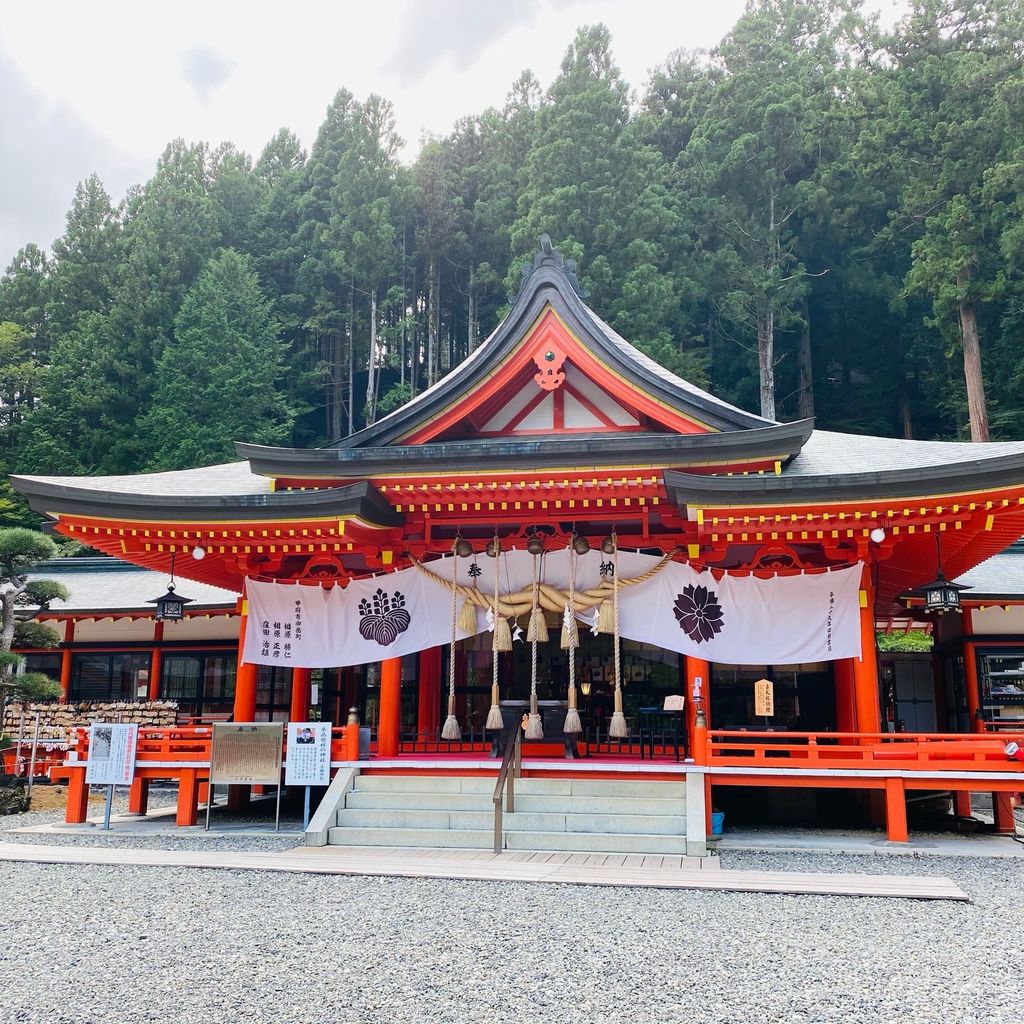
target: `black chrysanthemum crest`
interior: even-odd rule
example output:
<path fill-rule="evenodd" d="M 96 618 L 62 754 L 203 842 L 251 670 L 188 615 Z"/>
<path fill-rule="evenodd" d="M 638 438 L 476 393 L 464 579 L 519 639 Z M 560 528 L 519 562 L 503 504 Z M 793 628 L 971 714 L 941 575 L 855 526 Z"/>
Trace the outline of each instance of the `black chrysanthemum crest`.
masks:
<path fill-rule="evenodd" d="M 358 608 L 360 616 L 359 630 L 364 639 L 374 641 L 382 646 L 387 646 L 394 642 L 401 633 L 408 629 L 411 622 L 410 612 L 405 608 L 405 597 L 399 591 L 390 596 L 379 588 L 372 598 L 372 603 L 364 599 L 360 601 Z"/>
<path fill-rule="evenodd" d="M 687 585 L 677 597 L 673 610 L 681 629 L 698 644 L 705 641 L 709 641 L 722 630 L 724 623 L 723 611 L 717 600 L 716 593 L 704 586 Z"/>

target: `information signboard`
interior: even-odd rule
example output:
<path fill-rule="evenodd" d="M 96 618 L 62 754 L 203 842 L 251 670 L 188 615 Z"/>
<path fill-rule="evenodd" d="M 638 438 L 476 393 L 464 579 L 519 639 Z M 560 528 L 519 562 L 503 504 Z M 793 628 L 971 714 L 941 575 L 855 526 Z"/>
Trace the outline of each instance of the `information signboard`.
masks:
<path fill-rule="evenodd" d="M 290 786 L 326 786 L 330 784 L 330 766 L 331 722 L 289 722 L 287 726 L 287 756 L 285 768 L 285 785 Z"/>
<path fill-rule="evenodd" d="M 90 727 L 89 752 L 86 770 L 86 783 L 90 785 L 130 785 L 134 779 L 138 724 L 93 723 Z"/>
<path fill-rule="evenodd" d="M 663 706 L 663 710 L 669 711 L 682 712 L 685 708 L 685 695 L 669 695 L 664 698 Z"/>
<path fill-rule="evenodd" d="M 754 686 L 755 708 L 755 715 L 759 717 L 772 717 L 774 713 L 774 685 L 769 679 L 762 679 L 755 682 Z"/>
<path fill-rule="evenodd" d="M 210 784 L 248 785 L 261 784 L 279 785 L 282 756 L 283 725 L 278 723 L 217 723 L 213 725 L 213 739 L 210 772 Z"/>

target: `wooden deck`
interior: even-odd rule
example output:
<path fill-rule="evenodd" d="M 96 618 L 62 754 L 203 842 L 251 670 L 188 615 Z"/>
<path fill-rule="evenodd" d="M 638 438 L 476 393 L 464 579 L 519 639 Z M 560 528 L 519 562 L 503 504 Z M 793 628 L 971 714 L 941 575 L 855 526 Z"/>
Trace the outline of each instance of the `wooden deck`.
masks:
<path fill-rule="evenodd" d="M 722 869 L 718 860 L 662 856 L 470 851 L 378 848 L 300 847 L 281 853 L 255 853 L 220 851 L 187 851 L 0 843 L 0 861 L 64 864 L 129 865 L 163 867 L 275 871 L 319 874 L 510 882 L 530 882 L 665 889 L 812 895 L 852 896 L 967 901 L 970 897 L 950 879 L 924 876 L 735 871 Z"/>

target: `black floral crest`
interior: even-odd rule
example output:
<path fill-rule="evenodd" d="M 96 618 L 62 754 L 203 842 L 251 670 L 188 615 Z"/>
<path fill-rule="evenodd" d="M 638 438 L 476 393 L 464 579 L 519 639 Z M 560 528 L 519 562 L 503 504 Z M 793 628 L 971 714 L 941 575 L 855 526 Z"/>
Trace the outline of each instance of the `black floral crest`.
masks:
<path fill-rule="evenodd" d="M 410 613 L 405 607 L 405 597 L 398 590 L 391 596 L 378 587 L 371 600 L 363 599 L 359 602 L 358 609 L 360 617 L 359 630 L 364 639 L 374 641 L 383 647 L 393 643 L 401 633 L 407 630 L 411 623 Z"/>
<path fill-rule="evenodd" d="M 692 639 L 698 643 L 711 640 L 724 626 L 723 610 L 718 602 L 716 593 L 704 586 L 687 585 L 677 597 L 673 611 L 681 629 Z"/>

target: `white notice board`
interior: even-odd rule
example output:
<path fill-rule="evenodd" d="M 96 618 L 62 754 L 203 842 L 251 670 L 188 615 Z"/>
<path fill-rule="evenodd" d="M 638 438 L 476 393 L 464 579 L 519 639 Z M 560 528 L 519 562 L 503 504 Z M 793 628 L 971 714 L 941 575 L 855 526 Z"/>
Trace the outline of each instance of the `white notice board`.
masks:
<path fill-rule="evenodd" d="M 330 750 L 332 722 L 289 722 L 287 726 L 287 755 L 285 773 L 285 786 L 327 786 L 330 782 Z"/>
<path fill-rule="evenodd" d="M 134 777 L 138 724 L 93 723 L 90 728 L 89 752 L 86 773 L 86 783 L 100 785 L 131 785 Z"/>
<path fill-rule="evenodd" d="M 211 756 L 210 784 L 237 784 L 241 785 L 262 784 L 280 785 L 283 725 L 278 723 L 218 723 L 213 725 L 213 740 Z"/>

